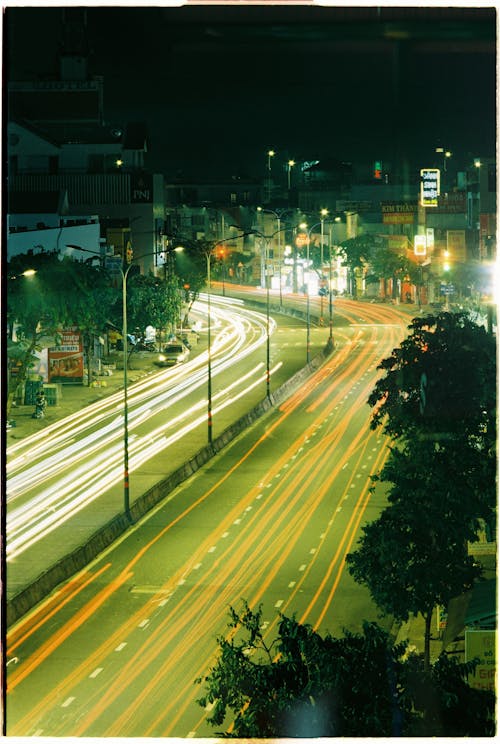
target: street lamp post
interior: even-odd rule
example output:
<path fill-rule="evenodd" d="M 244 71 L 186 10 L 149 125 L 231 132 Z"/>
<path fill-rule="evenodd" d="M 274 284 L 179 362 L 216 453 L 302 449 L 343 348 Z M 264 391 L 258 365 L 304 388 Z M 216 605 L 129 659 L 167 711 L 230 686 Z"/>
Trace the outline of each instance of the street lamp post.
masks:
<path fill-rule="evenodd" d="M 323 251 L 324 229 L 324 222 L 325 218 L 329 213 L 327 209 L 321 209 L 320 213 L 321 217 L 320 223 L 321 227 L 321 232 L 320 255 L 320 263 L 321 279 L 323 276 L 323 266 L 324 256 Z M 320 324 L 323 325 L 323 307 L 324 303 L 323 298 L 323 293 L 321 293 L 320 298 Z"/>
<path fill-rule="evenodd" d="M 277 221 L 277 229 L 272 235 L 278 234 L 278 262 L 279 284 L 279 303 L 281 308 L 283 303 L 282 284 L 282 262 L 283 258 L 281 244 L 281 232 L 285 231 L 281 227 L 281 222 L 285 214 L 295 211 L 292 209 L 281 209 L 279 212 L 271 209 L 258 206 L 256 211 L 264 213 L 265 212 L 274 215 Z"/>
<path fill-rule="evenodd" d="M 268 202 L 272 201 L 271 200 L 271 161 L 272 157 L 274 157 L 276 153 L 273 149 L 269 150 L 267 154 L 268 158 L 268 166 L 267 164 L 268 172 Z"/>
<path fill-rule="evenodd" d="M 212 425 L 212 391 L 211 368 L 211 251 L 206 251 L 207 269 L 207 373 L 208 377 L 207 390 L 208 399 L 207 406 L 207 428 L 208 442 L 211 446 L 213 440 Z"/>
<path fill-rule="evenodd" d="M 295 165 L 295 161 L 291 158 L 288 162 L 288 191 L 290 191 L 291 187 L 291 170 L 294 165 Z"/>
<path fill-rule="evenodd" d="M 123 380 L 124 394 L 123 401 L 124 419 L 123 442 L 123 495 L 124 513 L 128 520 L 131 521 L 130 504 L 129 452 L 128 409 L 128 339 L 127 316 L 127 280 L 129 272 L 133 265 L 131 262 L 125 270 L 120 266 L 120 273 L 122 280 L 122 327 L 123 349 Z M 67 247 L 77 250 L 86 252 L 101 257 L 100 253 L 86 249 L 78 245 L 67 244 Z M 156 251 L 137 256 L 138 259 L 157 255 Z"/>
<path fill-rule="evenodd" d="M 337 215 L 330 224 L 329 237 L 329 346 L 333 345 L 333 307 L 332 266 L 332 232 L 331 228 L 334 223 L 339 223 L 342 219 Z"/>
<path fill-rule="evenodd" d="M 309 275 L 310 249 L 310 238 L 313 229 L 319 225 L 320 225 L 323 231 L 323 220 L 312 225 L 308 230 L 306 223 L 300 223 L 300 228 L 307 231 L 306 256 L 307 282 L 305 282 L 306 290 L 306 346 L 306 354 L 307 364 L 310 360 L 310 300 Z M 326 210 L 322 210 L 322 212 Z"/>
<path fill-rule="evenodd" d="M 206 259 L 207 287 L 207 375 L 208 379 L 207 384 L 207 435 L 209 446 L 213 441 L 212 399 L 212 370 L 211 347 L 211 259 L 215 249 L 220 244 L 240 238 L 251 233 L 243 233 L 243 234 L 231 237 L 224 240 L 209 242 L 207 249 L 203 251 Z M 228 227 L 236 227 L 232 225 Z"/>
<path fill-rule="evenodd" d="M 270 398 L 270 299 L 269 276 L 269 245 L 274 236 L 284 229 L 281 228 L 270 235 L 266 235 L 258 230 L 252 230 L 247 233 L 256 235 L 264 241 L 265 249 L 265 270 L 264 274 L 265 278 L 266 298 L 266 395 L 269 400 Z"/>

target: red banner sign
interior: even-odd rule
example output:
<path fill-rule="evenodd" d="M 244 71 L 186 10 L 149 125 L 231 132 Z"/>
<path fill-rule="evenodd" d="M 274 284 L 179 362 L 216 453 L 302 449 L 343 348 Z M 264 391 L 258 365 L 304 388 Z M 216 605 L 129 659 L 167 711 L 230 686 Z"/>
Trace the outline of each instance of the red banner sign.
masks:
<path fill-rule="evenodd" d="M 48 353 L 48 372 L 49 382 L 82 382 L 83 378 L 83 349 L 81 335 L 77 327 L 75 326 L 60 330 L 60 334 L 61 344 L 55 347 L 49 348 Z"/>

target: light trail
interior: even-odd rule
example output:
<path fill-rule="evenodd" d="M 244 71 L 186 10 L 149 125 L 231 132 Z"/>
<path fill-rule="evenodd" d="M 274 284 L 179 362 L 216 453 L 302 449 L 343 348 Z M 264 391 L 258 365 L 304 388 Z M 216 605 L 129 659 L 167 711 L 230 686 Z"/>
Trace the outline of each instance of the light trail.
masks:
<path fill-rule="evenodd" d="M 7 503 L 12 504 L 23 497 L 24 503 L 8 510 L 6 560 L 11 561 L 69 520 L 123 478 L 122 456 L 123 416 L 120 410 L 120 392 L 78 413 L 79 424 L 75 426 L 75 415 L 44 430 L 44 440 L 29 449 L 31 464 L 27 467 L 25 454 L 9 462 L 7 488 Z M 207 416 L 200 411 L 207 406 L 206 398 L 201 399 L 144 436 L 134 434 L 145 419 L 168 409 L 174 402 L 178 403 L 207 383 L 207 351 L 184 365 L 165 371 L 133 386 L 129 398 L 129 471 L 134 472 L 152 458 L 202 425 Z M 244 310 L 239 303 L 223 302 L 212 311 L 221 330 L 215 337 L 211 348 L 213 356 L 212 373 L 213 377 L 241 362 L 266 340 L 266 319 L 260 313 Z M 265 380 L 261 363 L 213 396 L 213 401 L 225 399 L 213 408 L 214 415 L 239 400 Z M 8 453 L 19 451 L 21 445 L 15 445 Z M 71 432 L 71 441 L 64 439 L 67 432 Z M 270 324 L 270 332 L 275 331 L 276 323 Z M 25 498 L 35 490 L 34 494 L 27 503 Z M 85 434 L 79 440 L 74 437 L 79 434 Z M 166 386 L 159 389 L 160 382 Z"/>
<path fill-rule="evenodd" d="M 272 419 L 263 436 L 207 490 L 149 537 L 121 569 L 108 594 L 99 593 L 60 626 L 65 639 L 72 637 L 91 616 L 98 624 L 103 602 L 123 601 L 123 577 L 141 576 L 141 562 L 148 566 L 167 533 L 175 541 L 174 526 L 188 527 L 187 519 L 224 484 L 231 489 L 231 477 L 261 448 L 280 435 L 280 428 L 293 413 L 306 422 L 300 433 L 292 438 L 265 472 L 259 472 L 257 481 L 222 511 L 216 525 L 206 529 L 187 559 L 157 583 L 151 596 L 132 610 L 75 663 L 22 714 L 8 735 L 32 735 L 39 729 L 44 736 L 194 736 L 207 714 L 188 732 L 185 725 L 187 711 L 201 691 L 193 686 L 194 678 L 204 675 L 217 656 L 216 636 L 226 632 L 226 609 L 245 596 L 252 607 L 257 606 L 283 574 L 288 563 L 307 549 L 311 526 L 319 509 L 327 505 L 331 523 L 339 526 L 340 533 L 326 528 L 309 565 L 317 571 L 312 584 L 298 581 L 285 598 L 283 610 L 307 587 L 313 589 L 300 620 L 320 623 L 335 594 L 344 564 L 344 555 L 352 543 L 368 501 L 366 482 L 380 463 L 384 445 L 368 427 L 368 412 L 361 426 L 348 433 L 353 411 L 361 409 L 372 386 L 375 367 L 382 350 L 372 344 L 373 329 L 365 328 L 353 355 L 346 354 L 340 366 L 329 362 L 315 373 L 313 384 L 303 387 L 303 396 Z M 59 629 L 41 647 L 42 661 L 36 651 L 9 672 L 9 693 L 26 678 L 25 668 L 31 673 L 52 654 L 57 664 Z M 338 510 L 356 478 L 356 471 L 374 446 L 378 452 L 364 474 L 365 482 L 344 517 Z M 332 500 L 332 484 L 350 463 L 350 474 Z M 102 683 L 87 683 L 95 669 L 105 667 L 106 678 Z M 332 545 L 340 534 L 335 566 L 318 558 L 335 554 Z M 116 648 L 127 645 L 128 654 L 116 662 Z M 384 339 L 386 349 L 397 337 L 393 330 Z M 72 708 L 60 708 L 71 698 Z M 321 436 L 313 438 L 323 425 Z"/>

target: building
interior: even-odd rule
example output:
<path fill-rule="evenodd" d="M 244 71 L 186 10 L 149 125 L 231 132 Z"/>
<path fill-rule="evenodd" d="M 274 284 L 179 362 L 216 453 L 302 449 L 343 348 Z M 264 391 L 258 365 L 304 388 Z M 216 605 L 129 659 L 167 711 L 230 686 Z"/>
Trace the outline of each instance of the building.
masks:
<path fill-rule="evenodd" d="M 149 173 L 144 166 L 148 143 L 145 125 L 140 122 L 129 122 L 122 125 L 108 124 L 103 116 L 103 77 L 88 75 L 88 53 L 85 30 L 85 8 L 66 8 L 62 10 L 64 20 L 57 78 L 32 81 L 10 81 L 8 85 L 7 139 L 9 189 L 9 203 L 19 193 L 32 194 L 33 214 L 43 213 L 43 208 L 36 208 L 36 198 L 43 199 L 43 194 L 66 192 L 73 216 L 97 215 L 101 226 L 101 237 L 114 247 L 117 254 L 123 257 L 127 247 L 145 258 L 140 262 L 143 270 L 153 269 L 157 261 L 159 232 L 164 223 L 164 184 L 162 175 Z M 12 211 L 8 202 L 7 212 Z"/>

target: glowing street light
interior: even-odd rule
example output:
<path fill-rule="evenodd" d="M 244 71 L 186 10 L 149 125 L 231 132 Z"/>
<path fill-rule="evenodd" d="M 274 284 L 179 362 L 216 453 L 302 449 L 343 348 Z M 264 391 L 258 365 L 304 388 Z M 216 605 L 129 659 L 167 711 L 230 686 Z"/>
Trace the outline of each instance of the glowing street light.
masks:
<path fill-rule="evenodd" d="M 290 159 L 287 164 L 288 176 L 288 188 L 289 192 L 291 188 L 291 171 L 292 167 L 294 167 L 296 163 L 293 159 Z"/>
<path fill-rule="evenodd" d="M 13 280 L 18 278 L 22 276 L 23 277 L 32 277 L 38 272 L 34 269 L 30 268 L 31 269 L 26 269 L 26 270 L 17 274 L 9 276 L 9 279 Z"/>
<path fill-rule="evenodd" d="M 277 232 L 272 234 L 278 234 L 278 260 L 279 282 L 279 296 L 280 308 L 282 305 L 282 262 L 281 239 L 281 221 L 284 215 L 289 212 L 294 210 L 284 209 L 280 211 L 276 211 L 268 208 L 264 208 L 260 206 L 257 206 L 257 212 L 273 214 L 277 221 Z"/>
<path fill-rule="evenodd" d="M 442 147 L 436 147 L 435 150 L 436 153 L 442 154 L 443 158 L 443 169 L 445 173 L 447 170 L 447 159 L 448 159 L 452 156 L 452 152 Z"/>
<path fill-rule="evenodd" d="M 272 200 L 271 199 L 271 160 L 276 154 L 275 150 L 270 149 L 267 154 L 268 160 L 267 159 L 268 179 L 268 201 Z"/>

